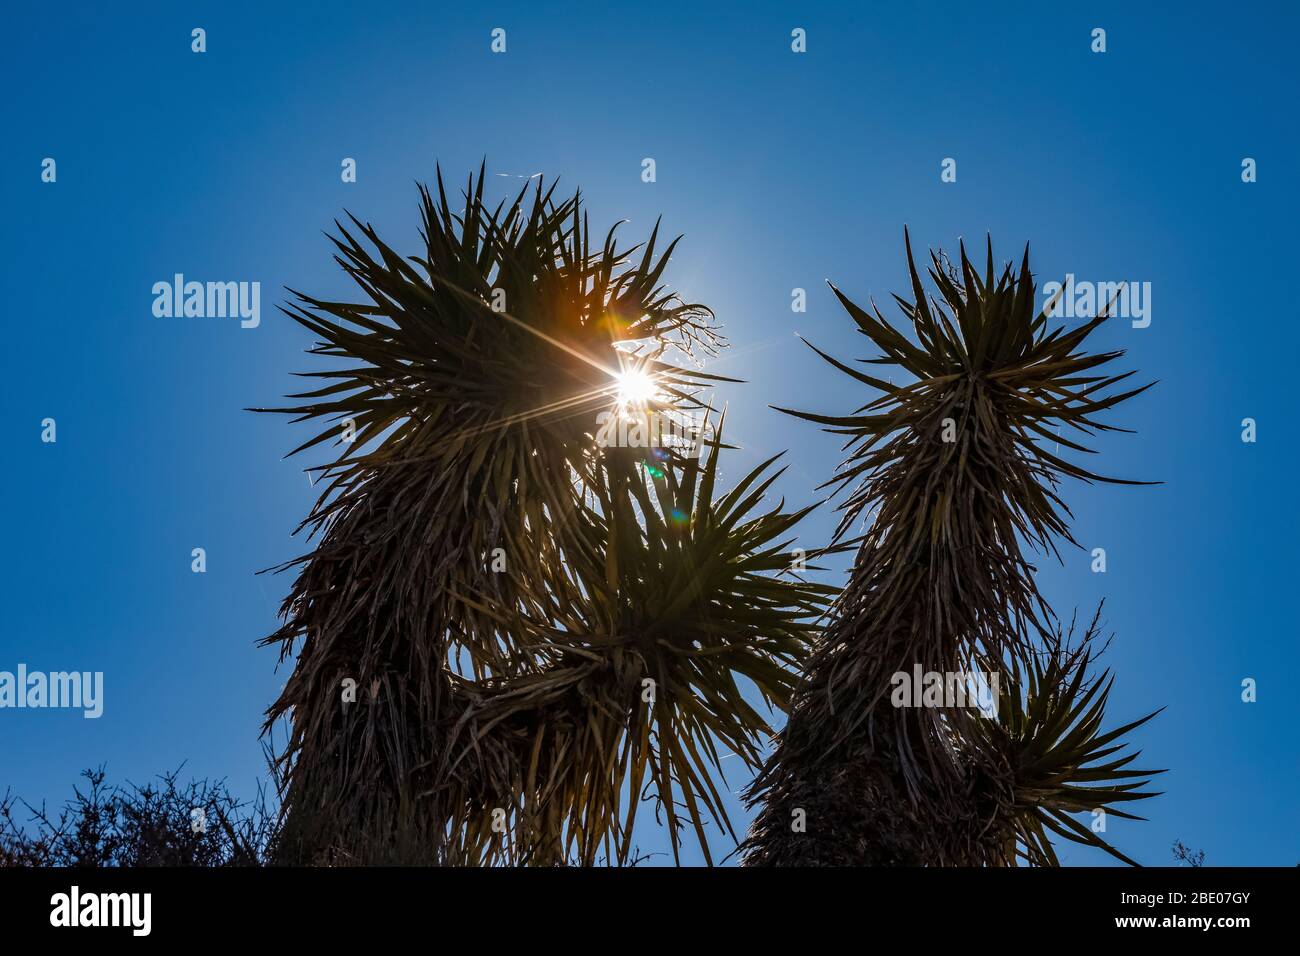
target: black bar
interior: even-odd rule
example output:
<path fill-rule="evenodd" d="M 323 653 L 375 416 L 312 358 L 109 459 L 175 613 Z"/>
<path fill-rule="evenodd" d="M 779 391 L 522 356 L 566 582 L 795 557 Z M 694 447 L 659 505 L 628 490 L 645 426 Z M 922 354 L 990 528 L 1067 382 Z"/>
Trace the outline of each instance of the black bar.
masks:
<path fill-rule="evenodd" d="M 41 937 L 135 943 L 144 914 L 110 899 L 105 919 L 119 915 L 119 927 L 53 926 L 51 920 L 70 917 L 72 886 L 87 917 L 102 904 L 97 894 L 149 894 L 149 939 L 184 943 L 353 942 L 394 945 L 417 940 L 425 950 L 467 949 L 481 938 L 491 953 L 510 939 L 545 948 L 579 942 L 586 948 L 642 950 L 694 938 L 693 925 L 725 942 L 751 940 L 767 949 L 780 937 L 795 935 L 811 946 L 847 929 L 862 944 L 903 934 L 920 946 L 937 941 L 1032 942 L 1036 932 L 1049 932 L 1057 942 L 1099 937 L 1171 940 L 1198 934 L 1225 945 L 1259 929 L 1276 939 L 1295 936 L 1297 872 L 1294 868 L 1073 868 L 1057 870 L 786 870 L 634 868 L 628 869 L 267 869 L 0 869 L 0 933 L 6 944 Z M 1145 927 L 1119 920 L 1153 920 Z"/>

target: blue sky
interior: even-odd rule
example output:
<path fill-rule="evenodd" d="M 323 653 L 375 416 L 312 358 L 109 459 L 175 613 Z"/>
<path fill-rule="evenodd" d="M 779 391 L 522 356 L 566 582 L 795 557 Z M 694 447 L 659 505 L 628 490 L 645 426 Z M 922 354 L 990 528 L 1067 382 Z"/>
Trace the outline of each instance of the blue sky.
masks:
<path fill-rule="evenodd" d="M 1136 735 L 1148 764 L 1169 768 L 1142 824 L 1113 821 L 1108 837 L 1143 863 L 1166 864 L 1176 837 L 1223 865 L 1300 863 L 1292 578 L 1296 562 L 1296 308 L 1289 294 L 1296 187 L 1294 6 L 1246 3 L 1146 11 L 1118 2 L 1079 12 L 1023 2 L 987 5 L 755 4 L 721 10 L 669 3 L 615 10 L 608 4 L 372 5 L 320 2 L 295 12 L 245 2 L 16 9 L 5 37 L 0 180 L 6 215 L 4 482 L 10 544 L 0 554 L 7 625 L 0 633 L 0 668 L 104 670 L 105 715 L 94 721 L 70 711 L 0 710 L 0 783 L 33 800 L 63 800 L 81 768 L 106 762 L 113 780 L 140 780 L 180 764 L 250 795 L 262 773 L 259 720 L 286 676 L 254 642 L 271 631 L 288 579 L 253 572 L 301 553 L 289 534 L 313 498 L 300 462 L 280 460 L 302 435 L 242 408 L 275 403 L 306 363 L 307 334 L 272 309 L 286 285 L 325 297 L 349 291 L 322 234 L 346 206 L 398 248 L 415 249 L 417 180 L 431 180 L 435 161 L 457 182 L 485 156 L 499 196 L 539 171 L 585 191 L 596 225 L 627 219 L 625 237 L 641 237 L 661 213 L 668 232 L 685 235 L 668 275 L 684 296 L 713 306 L 733 346 L 711 369 L 747 380 L 727 389 L 733 478 L 778 449 L 791 451 L 781 493 L 806 503 L 837 462 L 838 440 L 770 410 L 769 404 L 844 414 L 864 397 L 794 338 L 797 331 L 842 359 L 867 355 L 824 282 L 829 277 L 856 301 L 905 290 L 904 224 L 920 247 L 993 238 L 999 258 L 1016 257 L 1027 240 L 1038 277 L 1151 282 L 1151 326 L 1114 322 L 1097 337 L 1159 385 L 1113 417 L 1138 433 L 1101 438 L 1100 471 L 1165 482 L 1152 488 L 1066 486 L 1080 544 L 1107 549 L 1107 574 L 1091 574 L 1086 550 L 1043 564 L 1042 587 L 1062 613 L 1106 598 L 1114 723 L 1168 706 Z M 262 323 L 153 317 L 151 286 L 180 272 L 193 279 L 260 281 Z M 828 512 L 804 525 L 810 546 L 831 529 Z M 1106 863 L 1099 853 L 1069 848 L 1067 863 Z M 190 573 L 193 547 L 207 549 L 207 574 Z M 1242 158 L 1258 160 L 1258 183 L 1241 182 Z M 340 182 L 342 158 L 357 159 L 358 182 Z M 207 53 L 190 52 L 192 28 L 207 29 Z M 507 53 L 489 52 L 492 28 L 506 29 Z M 1090 52 L 1092 28 L 1107 30 L 1107 53 Z M 794 287 L 808 289 L 807 313 L 791 313 Z M 1244 417 L 1258 420 L 1258 442 L 1240 441 Z M 939 181 L 943 158 L 957 159 L 957 182 Z M 790 51 L 793 28 L 807 30 L 807 54 Z M 57 419 L 57 444 L 40 442 L 45 417 Z M 41 182 L 42 158 L 57 160 L 57 182 Z M 1240 701 L 1245 677 L 1258 681 L 1258 702 Z M 656 159 L 657 182 L 640 181 L 644 157 Z M 663 834 L 646 831 L 642 849 L 662 850 Z"/>

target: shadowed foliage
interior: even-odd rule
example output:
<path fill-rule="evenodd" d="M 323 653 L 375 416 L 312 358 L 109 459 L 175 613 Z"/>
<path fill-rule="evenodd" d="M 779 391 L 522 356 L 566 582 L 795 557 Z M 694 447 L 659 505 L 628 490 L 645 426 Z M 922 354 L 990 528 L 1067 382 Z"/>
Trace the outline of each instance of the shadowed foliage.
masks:
<path fill-rule="evenodd" d="M 1022 545 L 1055 556 L 1058 540 L 1071 543 L 1068 508 L 1057 494 L 1062 477 L 1113 482 L 1061 458 L 1054 447 L 1089 452 L 1075 437 L 1113 429 L 1096 416 L 1146 388 L 1114 389 L 1132 374 L 1105 371 L 1122 352 L 1086 353 L 1082 345 L 1106 319 L 1107 311 L 1073 329 L 1050 325 L 1047 310 L 1038 312 L 1027 247 L 1020 269 L 995 269 L 990 241 L 983 276 L 961 249 L 959 268 L 933 255 L 928 274 L 939 295 L 927 296 L 907 242 L 912 300 L 896 297 L 907 333 L 890 324 L 876 306 L 864 310 L 831 286 L 858 328 L 883 354 L 858 369 L 817 350 L 828 363 L 879 394 L 846 416 L 783 410 L 847 437 L 847 458 L 829 487 L 846 491 L 837 540 L 867 521 L 849 581 L 810 660 L 777 747 L 747 795 L 759 812 L 744 850 L 749 865 L 1011 865 L 1018 856 L 1038 865 L 1057 862 L 1044 832 L 1099 846 L 1104 841 L 1066 814 L 1097 809 L 1125 817 L 1115 806 L 1150 794 L 1128 780 L 1153 773 L 1124 769 L 1132 758 L 1096 763 L 1117 750 L 1102 746 L 1143 721 L 1100 735 L 1099 728 L 1109 688 L 1088 680 L 1089 651 L 1063 651 L 1060 627 L 1038 590 Z M 897 706 L 890 696 L 895 674 L 981 673 L 999 679 L 997 719 L 965 706 Z M 898 376 L 879 377 L 872 366 L 894 366 Z M 1096 619 L 1080 645 L 1088 646 L 1096 632 Z M 807 831 L 791 826 L 801 812 Z"/>

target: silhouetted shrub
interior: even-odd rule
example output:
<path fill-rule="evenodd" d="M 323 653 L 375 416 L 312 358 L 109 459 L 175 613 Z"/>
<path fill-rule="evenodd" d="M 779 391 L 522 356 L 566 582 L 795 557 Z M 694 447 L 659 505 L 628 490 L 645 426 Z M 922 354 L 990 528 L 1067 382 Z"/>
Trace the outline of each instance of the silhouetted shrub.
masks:
<path fill-rule="evenodd" d="M 267 865 L 277 832 L 277 814 L 268 805 L 264 788 L 259 786 L 257 800 L 241 803 L 222 782 L 192 781 L 183 786 L 177 783 L 180 770 L 160 775 L 157 784 L 106 787 L 106 771 L 102 768 L 84 771 L 85 789 L 77 787 L 56 818 L 42 806 L 35 807 L 7 793 L 0 800 L 0 866 L 101 867 L 184 866 L 206 867 Z M 25 822 L 15 815 L 20 806 L 28 812 Z"/>

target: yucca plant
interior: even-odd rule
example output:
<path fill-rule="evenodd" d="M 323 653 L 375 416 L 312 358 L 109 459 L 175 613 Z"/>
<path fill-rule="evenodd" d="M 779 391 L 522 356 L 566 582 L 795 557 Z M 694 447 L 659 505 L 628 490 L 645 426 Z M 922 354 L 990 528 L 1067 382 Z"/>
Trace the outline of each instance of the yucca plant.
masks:
<path fill-rule="evenodd" d="M 1046 638 L 1044 650 L 1023 663 L 1012 660 L 1006 671 L 1010 685 L 998 700 L 996 719 L 981 721 L 977 727 L 987 735 L 975 745 L 1010 768 L 1009 805 L 1000 807 L 998 817 L 1007 852 L 999 862 L 1011 866 L 1018 854 L 1034 865 L 1059 866 L 1049 835 L 1102 849 L 1125 863 L 1138 864 L 1099 837 L 1092 827 L 1099 809 L 1118 818 L 1141 819 L 1118 806 L 1155 795 L 1141 789 L 1155 771 L 1129 768 L 1141 751 L 1119 755 L 1125 748 L 1122 737 L 1154 717 L 1154 713 L 1103 733 L 1101 726 L 1113 679 L 1108 672 L 1089 678 L 1089 666 L 1095 658 L 1094 642 L 1100 632 L 1100 606 L 1077 645 L 1071 647 L 1060 629 Z M 1088 827 L 1070 814 L 1088 814 Z"/>
<path fill-rule="evenodd" d="M 905 236 L 912 298 L 895 297 L 906 321 L 895 328 L 874 305 L 864 310 L 831 286 L 858 328 L 883 354 L 862 363 L 896 368 L 888 379 L 817 353 L 857 383 L 877 392 L 849 414 L 827 415 L 780 409 L 847 438 L 847 459 L 828 487 L 847 491 L 836 538 L 858 546 L 850 576 L 804 673 L 787 725 L 747 797 L 758 813 L 743 852 L 749 865 L 995 865 L 1056 863 L 1047 833 L 1117 851 L 1067 814 L 1090 809 L 1125 816 L 1115 805 L 1148 796 L 1127 758 L 1098 763 L 1119 748 L 1104 746 L 1142 722 L 1099 733 L 1108 689 L 1088 680 L 1089 652 L 1064 652 L 1058 621 L 1038 590 L 1027 550 L 1056 556 L 1059 541 L 1071 542 L 1068 510 L 1058 494 L 1062 478 L 1113 482 L 1060 457 L 1053 447 L 1089 451 L 1068 436 L 1115 430 L 1096 416 L 1148 388 L 1114 389 L 1132 374 L 1104 370 L 1121 352 L 1086 353 L 1084 343 L 1106 320 L 1107 311 L 1071 330 L 1049 322 L 1050 307 L 1039 311 L 1026 248 L 1019 271 L 995 268 L 990 240 L 983 276 L 962 250 L 956 267 L 932 253 L 929 276 L 939 294 L 928 297 Z M 1001 689 L 995 716 L 943 700 L 936 706 L 896 707 L 890 692 L 898 673 L 985 674 Z"/>
<path fill-rule="evenodd" d="M 502 617 L 499 624 L 544 665 L 536 673 L 465 689 L 474 702 L 461 718 L 447 751 L 470 770 L 456 777 L 465 818 L 453 828 L 474 836 L 461 859 L 530 864 L 628 862 L 638 804 L 649 798 L 678 856 L 683 828 L 692 831 L 707 861 L 712 859 L 706 827 L 711 823 L 735 840 L 723 803 L 721 757 L 731 753 L 752 771 L 759 766 L 772 708 L 783 710 L 831 590 L 790 572 L 790 532 L 811 508 L 786 513 L 781 502 L 761 513 L 758 506 L 778 473 L 765 461 L 725 494 L 716 494 L 721 428 L 702 459 L 670 453 L 641 461 L 639 472 L 629 472 L 618 451 L 605 457 L 603 475 L 583 513 L 595 550 L 570 562 L 582 579 L 547 615 Z M 493 833 L 490 814 L 503 808 L 511 823 Z"/>
<path fill-rule="evenodd" d="M 680 799 L 702 840 L 706 817 L 726 823 L 712 781 L 720 743 L 756 763 L 756 738 L 767 726 L 738 690 L 738 675 L 778 706 L 788 695 L 788 665 L 800 660 L 826 589 L 776 574 L 775 543 L 802 513 L 751 516 L 755 498 L 744 490 L 713 500 L 718 445 L 701 465 L 673 450 L 650 460 L 596 442 L 599 414 L 698 414 L 697 389 L 716 379 L 689 364 L 721 345 L 709 310 L 666 291 L 661 280 L 675 242 L 657 255 L 658 226 L 641 247 L 618 249 L 613 229 L 595 246 L 578 194 L 561 201 L 540 183 L 493 207 L 484 201 L 482 169 L 454 213 L 439 175 L 436 195 L 422 188 L 424 253 L 404 260 L 356 218 L 338 228 L 336 260 L 364 293 L 362 302 L 326 301 L 303 294 L 285 311 L 320 339 L 312 352 L 335 361 L 307 375 L 323 382 L 277 411 L 326 424 L 299 452 L 332 439 L 342 452 L 321 470 L 322 494 L 302 527 L 315 537 L 282 609 L 285 624 L 268 639 L 295 667 L 267 722 L 288 717 L 292 728 L 281 762 L 285 816 L 281 853 L 289 862 L 562 863 L 625 860 L 642 781 L 651 780 L 675 833 Z M 646 678 L 659 685 L 650 714 L 639 703 Z"/>

